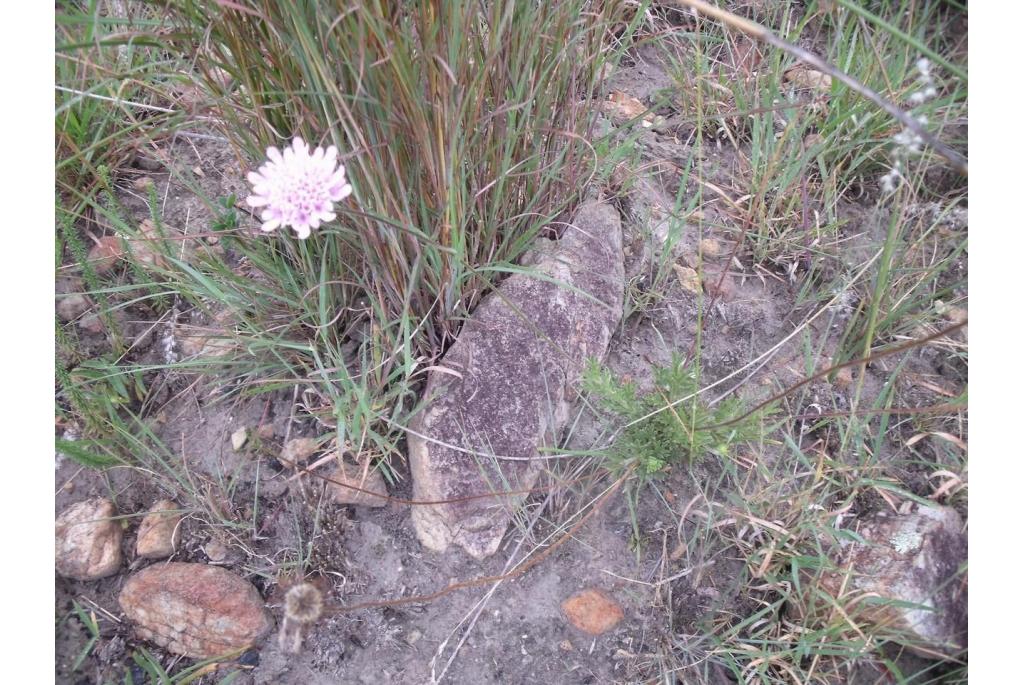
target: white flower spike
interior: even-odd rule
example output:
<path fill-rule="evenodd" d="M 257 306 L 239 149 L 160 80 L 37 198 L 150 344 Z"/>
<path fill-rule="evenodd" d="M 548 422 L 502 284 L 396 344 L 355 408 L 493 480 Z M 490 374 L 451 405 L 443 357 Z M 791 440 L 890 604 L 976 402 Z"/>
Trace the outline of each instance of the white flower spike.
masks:
<path fill-rule="evenodd" d="M 310 153 L 310 147 L 300 138 L 296 137 L 290 146 L 281 151 L 274 147 L 267 149 L 268 161 L 259 167 L 258 171 L 249 173 L 247 178 L 253 187 L 253 194 L 246 199 L 251 207 L 261 207 L 262 231 L 269 232 L 283 226 L 293 228 L 300 239 L 308 238 L 312 229 L 320 228 L 321 223 L 335 220 L 334 203 L 339 202 L 352 193 L 352 186 L 347 183 L 344 166 L 337 163 L 337 148 L 332 145 L 325 149 L 318 147 Z"/>

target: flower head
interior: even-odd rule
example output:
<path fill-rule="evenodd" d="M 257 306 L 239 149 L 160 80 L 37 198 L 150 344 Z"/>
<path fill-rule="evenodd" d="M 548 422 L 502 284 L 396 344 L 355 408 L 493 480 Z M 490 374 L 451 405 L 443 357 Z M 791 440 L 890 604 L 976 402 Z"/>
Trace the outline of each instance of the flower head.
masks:
<path fill-rule="evenodd" d="M 289 589 L 285 596 L 284 603 L 285 617 L 301 624 L 311 624 L 319 619 L 323 611 L 323 596 L 319 589 L 311 583 L 301 583 Z"/>
<path fill-rule="evenodd" d="M 281 151 L 274 147 L 267 149 L 268 161 L 247 177 L 253 188 L 253 194 L 246 199 L 251 207 L 261 207 L 262 230 L 269 232 L 283 226 L 291 226 L 303 240 L 323 222 L 335 220 L 334 205 L 352 193 L 352 187 L 346 181 L 344 165 L 337 165 L 337 149 L 332 145 L 325 149 L 318 147 L 310 153 L 310 147 L 300 138 L 296 137 L 290 146 Z"/>

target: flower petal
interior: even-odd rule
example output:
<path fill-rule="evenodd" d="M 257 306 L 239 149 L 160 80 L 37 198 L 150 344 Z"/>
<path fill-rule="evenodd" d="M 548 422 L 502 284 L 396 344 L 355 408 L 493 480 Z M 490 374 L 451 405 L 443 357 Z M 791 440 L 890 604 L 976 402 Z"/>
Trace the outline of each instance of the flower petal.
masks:
<path fill-rule="evenodd" d="M 324 162 L 328 165 L 329 171 L 334 172 L 334 165 L 337 159 L 338 153 L 336 146 L 331 145 L 325 150 Z"/>
<path fill-rule="evenodd" d="M 332 187 L 329 192 L 330 197 L 332 201 L 337 202 L 342 200 L 352 194 L 353 189 L 351 185 L 347 184 L 343 184 L 345 185 Z"/>
<path fill-rule="evenodd" d="M 329 182 L 331 186 L 343 184 L 346 178 L 345 171 L 345 167 L 342 165 L 332 174 Z"/>

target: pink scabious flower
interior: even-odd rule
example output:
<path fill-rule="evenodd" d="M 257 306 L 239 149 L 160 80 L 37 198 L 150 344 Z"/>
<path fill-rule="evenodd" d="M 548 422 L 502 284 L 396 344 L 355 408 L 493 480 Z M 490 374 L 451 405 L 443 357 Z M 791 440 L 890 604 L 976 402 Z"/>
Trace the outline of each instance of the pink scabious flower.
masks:
<path fill-rule="evenodd" d="M 344 166 L 337 163 L 337 148 L 332 145 L 325 150 L 318 146 L 311 154 L 309 145 L 297 137 L 282 151 L 270 146 L 267 151 L 268 161 L 246 177 L 253 186 L 253 194 L 246 199 L 251 207 L 263 207 L 261 214 L 263 231 L 270 232 L 282 226 L 291 226 L 302 240 L 321 224 L 335 219 L 334 204 L 352 194 L 352 187 L 346 181 Z"/>

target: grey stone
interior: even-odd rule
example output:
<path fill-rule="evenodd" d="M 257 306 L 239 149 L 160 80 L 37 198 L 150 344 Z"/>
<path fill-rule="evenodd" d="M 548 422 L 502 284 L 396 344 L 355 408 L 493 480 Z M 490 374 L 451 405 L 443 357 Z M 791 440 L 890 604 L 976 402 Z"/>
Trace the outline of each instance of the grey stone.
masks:
<path fill-rule="evenodd" d="M 88 297 L 81 293 L 69 293 L 58 298 L 56 302 L 56 313 L 61 320 L 67 322 L 77 319 L 90 309 L 91 303 Z"/>
<path fill-rule="evenodd" d="M 424 406 L 410 425 L 409 450 L 414 499 L 447 503 L 412 507 L 412 521 L 420 541 L 431 550 L 443 551 L 453 542 L 478 559 L 494 554 L 517 506 L 526 495 L 473 497 L 490 493 L 534 488 L 541 468 L 538 449 L 553 446 L 568 417 L 572 386 L 577 382 L 589 358 L 602 358 L 622 314 L 624 278 L 621 224 L 616 210 L 606 203 L 589 202 L 581 207 L 571 225 L 565 226 L 561 239 L 540 248 L 529 273 L 514 273 L 481 302 L 439 365 L 449 372 L 433 370 L 429 373 Z"/>
<path fill-rule="evenodd" d="M 967 648 L 967 576 L 960 573 L 961 566 L 967 561 L 967 540 L 959 513 L 948 507 L 919 505 L 914 513 L 897 516 L 876 516 L 861 524 L 857 531 L 868 544 L 848 543 L 839 556 L 837 565 L 845 571 L 826 573 L 821 580 L 821 586 L 835 598 L 849 615 L 896 632 L 909 649 L 924 657 L 937 658 L 956 655 Z"/>

